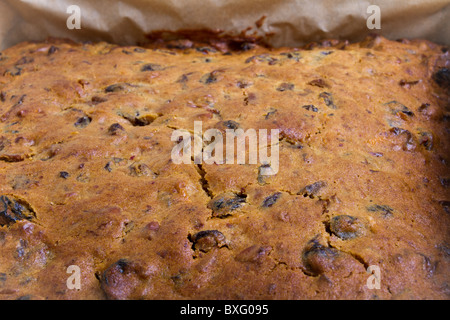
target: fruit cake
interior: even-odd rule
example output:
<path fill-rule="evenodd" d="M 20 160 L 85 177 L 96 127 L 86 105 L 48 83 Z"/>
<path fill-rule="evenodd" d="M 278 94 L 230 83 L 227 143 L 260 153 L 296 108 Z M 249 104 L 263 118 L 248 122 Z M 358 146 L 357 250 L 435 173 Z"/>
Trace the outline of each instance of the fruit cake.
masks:
<path fill-rule="evenodd" d="M 277 299 L 281 300 L 332 299 L 449 299 L 449 279 L 450 91 L 449 53 L 447 47 L 424 40 L 389 40 L 380 36 L 369 36 L 361 42 L 327 40 L 296 48 L 273 48 L 246 41 L 203 42 L 186 39 L 153 42 L 140 46 L 124 46 L 107 43 L 78 43 L 61 39 L 20 43 L 0 53 L 0 299 L 203 299 Z M 277 130 L 279 136 L 268 135 L 271 146 L 279 149 L 279 170 L 274 174 L 261 174 L 264 163 L 209 163 L 203 162 L 174 163 L 171 152 L 179 142 L 171 137 L 181 129 L 195 139 L 194 122 L 201 122 L 203 132 L 209 129 Z M 209 141 L 201 140 L 204 149 Z"/>

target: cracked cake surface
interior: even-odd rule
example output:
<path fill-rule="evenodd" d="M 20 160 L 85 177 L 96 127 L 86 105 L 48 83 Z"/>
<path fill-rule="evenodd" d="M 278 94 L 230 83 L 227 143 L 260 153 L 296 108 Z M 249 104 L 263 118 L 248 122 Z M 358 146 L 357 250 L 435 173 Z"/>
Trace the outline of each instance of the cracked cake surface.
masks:
<path fill-rule="evenodd" d="M 187 41 L 127 47 L 104 43 L 76 43 L 57 39 L 19 44 L 0 52 L 0 299 L 449 299 L 449 89 L 450 85 L 449 54 L 445 47 L 423 40 L 391 41 L 378 36 L 353 44 L 333 40 L 301 48 L 269 48 L 249 44 L 235 50 Z M 279 129 L 279 170 L 275 175 L 261 176 L 261 164 L 173 164 L 171 135 L 177 128 L 193 132 L 194 121 L 202 121 L 203 129 Z M 69 289 L 67 267 L 77 265 L 81 272 L 81 289 Z M 380 289 L 367 286 L 369 266 L 380 267 Z"/>

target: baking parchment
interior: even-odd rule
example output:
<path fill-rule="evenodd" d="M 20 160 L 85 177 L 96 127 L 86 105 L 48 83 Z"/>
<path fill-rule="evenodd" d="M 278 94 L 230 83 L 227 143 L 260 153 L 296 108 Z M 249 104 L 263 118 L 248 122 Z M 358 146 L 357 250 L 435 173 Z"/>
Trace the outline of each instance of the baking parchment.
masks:
<path fill-rule="evenodd" d="M 359 41 L 369 33 L 378 33 L 390 39 L 409 38 L 420 38 L 446 45 L 450 45 L 450 0 L 381 0 L 375 1 L 335 0 L 213 0 L 12 0 L 0 0 L 0 51 L 22 41 L 37 40 L 44 40 L 48 37 L 61 37 L 79 41 L 106 41 L 124 45 L 145 43 L 147 33 L 163 30 L 173 31 L 182 30 L 220 30 L 229 35 L 237 34 L 249 28 L 248 33 L 254 33 L 264 38 L 273 46 L 300 46 L 312 41 L 318 41 L 324 39 L 346 39 L 350 41 Z M 381 29 L 368 30 L 366 22 L 371 13 L 366 11 L 371 4 L 380 7 Z M 66 12 L 70 5 L 77 5 L 81 12 L 81 29 L 68 29 L 66 23 L 71 14 Z"/>

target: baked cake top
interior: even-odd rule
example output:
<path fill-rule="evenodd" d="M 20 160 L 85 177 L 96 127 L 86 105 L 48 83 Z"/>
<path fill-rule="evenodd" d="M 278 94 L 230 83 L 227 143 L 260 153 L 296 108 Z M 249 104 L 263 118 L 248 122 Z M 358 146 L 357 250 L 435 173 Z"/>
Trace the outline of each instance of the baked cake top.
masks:
<path fill-rule="evenodd" d="M 125 47 L 104 43 L 82 44 L 61 40 L 23 43 L 0 52 L 0 298 L 101 299 L 335 299 L 448 298 L 449 242 L 449 60 L 447 48 L 425 41 L 390 41 L 381 37 L 370 37 L 359 43 L 331 41 L 302 48 L 267 48 L 246 43 L 237 51 L 185 41 L 141 47 Z M 170 154 L 177 142 L 170 139 L 174 131 L 183 129 L 193 135 L 195 121 L 201 121 L 203 133 L 209 129 L 278 129 L 279 169 L 275 175 L 260 175 L 264 164 L 212 164 L 203 163 L 175 164 Z M 81 290 L 68 289 L 66 281 L 70 264 L 81 269 Z M 380 290 L 367 287 L 369 266 L 378 266 L 381 273 Z"/>

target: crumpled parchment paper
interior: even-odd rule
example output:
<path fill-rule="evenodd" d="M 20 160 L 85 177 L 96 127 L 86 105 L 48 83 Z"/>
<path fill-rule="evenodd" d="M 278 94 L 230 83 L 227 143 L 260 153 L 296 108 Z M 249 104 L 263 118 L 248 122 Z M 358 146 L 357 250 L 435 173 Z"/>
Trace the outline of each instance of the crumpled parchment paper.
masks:
<path fill-rule="evenodd" d="M 173 31 L 203 29 L 220 30 L 228 34 L 237 34 L 249 28 L 248 32 L 267 38 L 267 42 L 273 46 L 300 46 L 312 41 L 327 39 L 346 39 L 357 42 L 371 32 L 376 32 L 390 39 L 407 38 L 420 38 L 443 44 L 450 44 L 450 0 L 407 0 L 397 1 L 389 0 L 367 1 L 343 0 L 339 1 L 331 0 L 159 0 L 0 0 L 0 51 L 20 42 L 31 40 L 44 40 L 48 37 L 61 37 L 79 41 L 106 41 L 124 45 L 140 44 L 146 42 L 146 34 L 161 30 Z M 380 9 L 381 30 L 369 30 L 366 23 L 371 14 L 366 11 L 370 5 L 377 5 Z M 66 23 L 71 14 L 66 11 L 71 4 L 80 7 L 81 29 L 68 29 Z"/>

